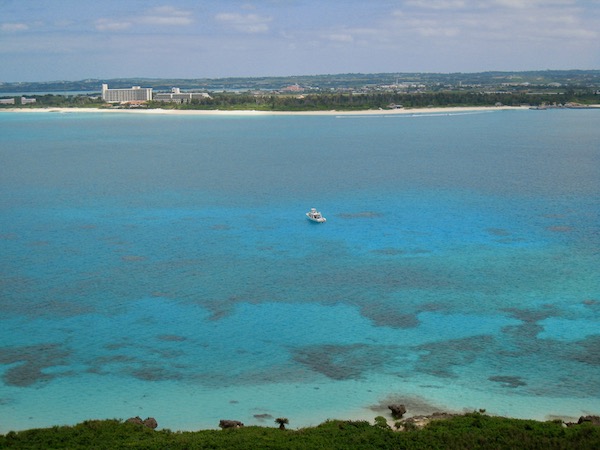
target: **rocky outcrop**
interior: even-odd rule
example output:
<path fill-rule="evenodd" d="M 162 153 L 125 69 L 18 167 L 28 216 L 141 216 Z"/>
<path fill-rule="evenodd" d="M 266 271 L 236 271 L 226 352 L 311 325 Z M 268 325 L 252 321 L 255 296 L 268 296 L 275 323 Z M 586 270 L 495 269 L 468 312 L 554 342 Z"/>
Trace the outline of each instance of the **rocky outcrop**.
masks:
<path fill-rule="evenodd" d="M 391 411 L 393 419 L 399 419 L 403 417 L 403 416 L 407 411 L 405 405 L 401 404 L 391 404 L 393 405 L 388 405 L 388 407 Z"/>
<path fill-rule="evenodd" d="M 429 415 L 424 415 L 414 416 L 403 420 L 396 423 L 396 428 L 401 431 L 404 431 L 414 429 L 419 429 L 424 427 L 430 423 L 435 420 L 444 420 L 452 418 L 458 415 L 444 412 L 435 412 Z"/>
<path fill-rule="evenodd" d="M 578 421 L 578 424 L 581 424 L 585 422 L 589 422 L 593 425 L 598 426 L 600 426 L 600 416 L 581 416 Z"/>
<path fill-rule="evenodd" d="M 234 420 L 220 420 L 219 425 L 219 427 L 223 429 L 230 428 L 239 428 L 245 426 L 242 422 Z"/>
<path fill-rule="evenodd" d="M 139 425 L 143 425 L 143 420 L 138 416 L 130 418 L 129 418 L 125 421 L 129 423 L 134 423 Z"/>
<path fill-rule="evenodd" d="M 143 425 L 147 427 L 152 429 L 156 429 L 158 425 L 157 422 L 154 418 L 150 417 L 149 417 L 144 420 L 143 420 L 138 416 L 130 418 L 125 421 L 129 423 L 134 423 L 139 425 Z"/>
<path fill-rule="evenodd" d="M 156 429 L 158 425 L 156 420 L 154 418 L 150 417 L 143 421 L 143 424 L 147 427 L 152 429 Z"/>

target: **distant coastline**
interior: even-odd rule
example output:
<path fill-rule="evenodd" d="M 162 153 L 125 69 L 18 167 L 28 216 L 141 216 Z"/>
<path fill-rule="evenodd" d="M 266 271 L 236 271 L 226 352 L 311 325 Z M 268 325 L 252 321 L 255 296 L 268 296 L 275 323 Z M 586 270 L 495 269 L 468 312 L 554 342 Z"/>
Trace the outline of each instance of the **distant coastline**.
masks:
<path fill-rule="evenodd" d="M 422 114 L 427 113 L 431 114 L 452 113 L 486 112 L 504 110 L 528 110 L 527 106 L 476 106 L 472 107 L 441 107 L 419 108 L 380 109 L 358 110 L 298 111 L 270 111 L 248 110 L 183 110 L 132 108 L 128 109 L 106 108 L 63 108 L 59 107 L 37 108 L 12 108 L 0 109 L 0 111 L 10 112 L 55 113 L 123 113 L 165 115 L 188 115 L 209 116 L 220 115 L 229 116 L 233 115 L 252 116 L 285 115 L 338 116 L 386 115 L 411 114 Z M 600 105 L 592 105 L 593 108 L 600 108 Z"/>

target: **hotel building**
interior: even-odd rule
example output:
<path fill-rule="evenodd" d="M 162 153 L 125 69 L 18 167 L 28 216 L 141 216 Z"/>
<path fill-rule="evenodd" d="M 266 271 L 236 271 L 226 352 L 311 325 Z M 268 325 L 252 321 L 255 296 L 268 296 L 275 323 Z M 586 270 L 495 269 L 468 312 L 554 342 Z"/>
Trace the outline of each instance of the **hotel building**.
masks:
<path fill-rule="evenodd" d="M 174 87 L 170 93 L 155 93 L 153 97 L 155 101 L 167 102 L 180 103 L 188 103 L 195 99 L 211 99 L 210 95 L 206 93 L 186 92 L 181 92 L 180 88 Z"/>
<path fill-rule="evenodd" d="M 107 84 L 102 84 L 102 97 L 103 101 L 110 103 L 142 102 L 152 100 L 152 88 L 142 88 L 139 86 L 133 86 L 132 88 L 118 89 L 109 89 Z"/>

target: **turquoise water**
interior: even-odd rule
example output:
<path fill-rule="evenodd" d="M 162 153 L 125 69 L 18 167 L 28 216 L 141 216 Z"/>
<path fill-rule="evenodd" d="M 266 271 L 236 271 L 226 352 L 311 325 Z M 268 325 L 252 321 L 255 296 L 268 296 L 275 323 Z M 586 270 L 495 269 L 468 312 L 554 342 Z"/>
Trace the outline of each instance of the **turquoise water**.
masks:
<path fill-rule="evenodd" d="M 372 418 L 387 411 L 390 401 L 405 403 L 410 413 L 485 409 L 488 413 L 540 419 L 600 413 L 600 110 L 528 111 L 380 116 L 176 116 L 92 113 L 0 113 L 0 432 L 100 418 L 155 417 L 161 428 L 186 429 L 215 428 L 221 418 L 272 426 L 274 417 L 289 417 L 292 428 L 317 424 L 329 418 Z M 328 218 L 325 225 L 311 224 L 303 214 L 315 206 Z"/>

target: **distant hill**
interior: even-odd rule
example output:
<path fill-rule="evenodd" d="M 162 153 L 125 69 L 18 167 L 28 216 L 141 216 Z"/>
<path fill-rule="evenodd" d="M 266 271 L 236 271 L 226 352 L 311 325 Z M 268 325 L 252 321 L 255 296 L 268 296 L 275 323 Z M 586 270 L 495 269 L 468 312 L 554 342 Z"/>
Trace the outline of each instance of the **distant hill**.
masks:
<path fill-rule="evenodd" d="M 546 70 L 542 71 L 461 73 L 420 73 L 334 74 L 269 77 L 254 77 L 178 79 L 132 78 L 104 79 L 90 79 L 75 81 L 29 82 L 0 82 L 0 93 L 68 92 L 73 91 L 100 92 L 102 83 L 107 83 L 112 88 L 127 88 L 134 86 L 152 87 L 155 91 L 168 90 L 175 86 L 185 90 L 218 91 L 278 90 L 297 84 L 308 90 L 325 91 L 344 89 L 360 89 L 366 86 L 384 86 L 391 87 L 404 84 L 421 84 L 427 86 L 479 86 L 483 88 L 520 84 L 535 86 L 545 86 L 552 85 L 583 88 L 600 88 L 600 70 Z"/>

